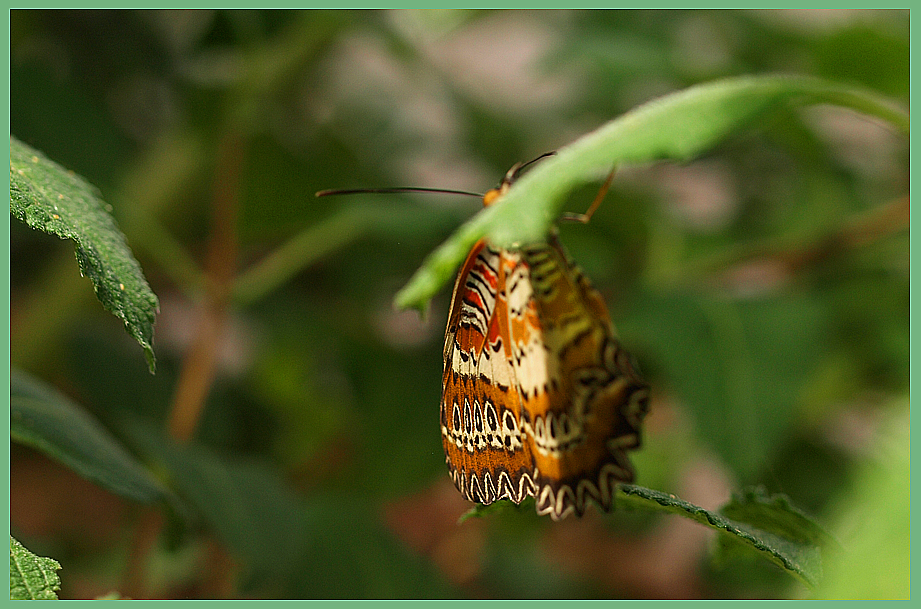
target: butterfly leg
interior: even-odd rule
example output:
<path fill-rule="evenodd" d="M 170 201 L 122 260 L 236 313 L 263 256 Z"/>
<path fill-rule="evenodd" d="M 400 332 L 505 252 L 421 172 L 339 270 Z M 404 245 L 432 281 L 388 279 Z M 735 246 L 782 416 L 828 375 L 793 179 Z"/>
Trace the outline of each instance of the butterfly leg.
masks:
<path fill-rule="evenodd" d="M 591 205 L 586 212 L 580 214 L 574 213 L 564 213 L 562 217 L 563 220 L 580 222 L 584 224 L 588 222 L 605 197 L 613 180 L 617 168 L 611 170 Z"/>

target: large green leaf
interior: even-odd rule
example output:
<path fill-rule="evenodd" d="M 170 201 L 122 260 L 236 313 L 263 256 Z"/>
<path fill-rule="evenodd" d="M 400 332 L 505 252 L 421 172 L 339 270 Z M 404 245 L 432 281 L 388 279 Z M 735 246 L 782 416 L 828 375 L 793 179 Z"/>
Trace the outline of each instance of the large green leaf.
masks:
<path fill-rule="evenodd" d="M 756 479 L 777 444 L 793 423 L 803 386 L 821 358 L 821 345 L 827 336 L 829 323 L 821 302 L 808 294 L 789 293 L 757 299 L 732 300 L 695 292 L 672 291 L 665 293 L 643 292 L 634 305 L 635 312 L 630 318 L 618 321 L 618 330 L 632 336 L 642 336 L 647 357 L 661 367 L 661 372 L 691 410 L 699 433 L 743 481 Z"/>
<path fill-rule="evenodd" d="M 909 130 L 908 114 L 872 93 L 809 77 L 766 76 L 731 78 L 689 88 L 647 103 L 617 118 L 559 150 L 557 154 L 530 169 L 499 202 L 477 213 L 431 254 L 395 299 L 396 306 L 422 308 L 450 277 L 476 241 L 485 236 L 498 248 L 543 240 L 560 213 L 566 194 L 576 187 L 599 177 L 619 164 L 648 162 L 666 159 L 684 161 L 693 158 L 770 109 L 783 104 L 835 104 L 851 108 L 886 120 L 905 133 Z"/>
<path fill-rule="evenodd" d="M 59 461 L 80 475 L 123 497 L 145 503 L 168 498 L 168 492 L 124 447 L 120 442 L 93 417 L 59 392 L 23 372 L 13 369 L 11 373 L 11 439 L 32 447 Z"/>
<path fill-rule="evenodd" d="M 151 371 L 155 370 L 155 358 L 152 346 L 154 318 L 158 308 L 158 299 L 150 288 L 124 237 L 95 188 L 79 176 L 48 159 L 40 152 L 10 136 L 10 210 L 13 215 L 33 228 L 74 241 L 80 272 L 92 280 L 97 297 L 106 309 L 122 319 L 129 334 L 137 340 L 144 350 Z"/>
<path fill-rule="evenodd" d="M 32 553 L 10 535 L 10 600 L 57 600 L 56 591 L 60 589 L 60 580 L 56 571 L 62 567 L 58 562 L 50 558 L 40 557 Z"/>

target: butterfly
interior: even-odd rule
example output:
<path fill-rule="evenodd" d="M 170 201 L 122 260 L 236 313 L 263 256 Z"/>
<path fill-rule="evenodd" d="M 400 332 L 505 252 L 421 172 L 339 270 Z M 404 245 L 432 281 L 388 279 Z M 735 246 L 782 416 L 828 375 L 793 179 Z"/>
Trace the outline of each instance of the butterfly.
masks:
<path fill-rule="evenodd" d="M 440 425 L 447 466 L 454 484 L 466 499 L 485 505 L 503 499 L 517 503 L 534 496 L 538 513 L 559 520 L 571 514 L 582 516 L 590 500 L 607 512 L 612 508 L 615 485 L 632 481 L 635 474 L 626 452 L 639 447 L 641 423 L 648 409 L 649 389 L 615 334 L 603 299 L 562 247 L 554 227 L 545 241 L 511 249 L 494 248 L 483 238 L 473 246 L 456 278 L 445 336 Z M 320 191 L 317 196 L 379 192 L 437 192 L 481 196 L 485 207 L 495 203 L 509 190 L 523 168 L 554 153 L 546 153 L 527 163 L 514 165 L 506 174 L 498 187 L 482 195 L 465 191 L 413 187 Z M 613 176 L 613 171 L 587 213 L 579 218 L 587 219 L 600 202 Z"/>
<path fill-rule="evenodd" d="M 473 246 L 456 279 L 446 330 L 440 424 L 447 465 L 456 487 L 467 500 L 486 505 L 502 499 L 518 503 L 533 495 L 538 513 L 559 520 L 571 514 L 582 516 L 590 499 L 605 511 L 611 510 L 615 485 L 633 481 L 634 472 L 626 452 L 640 446 L 640 426 L 648 408 L 649 389 L 614 332 L 604 300 L 563 248 L 554 228 L 544 242 L 525 245 L 515 250 L 494 248 L 484 239 Z M 485 207 L 502 198 L 527 163 L 511 168 L 497 188 L 487 192 L 483 198 Z M 612 174 L 590 211 L 600 202 Z"/>

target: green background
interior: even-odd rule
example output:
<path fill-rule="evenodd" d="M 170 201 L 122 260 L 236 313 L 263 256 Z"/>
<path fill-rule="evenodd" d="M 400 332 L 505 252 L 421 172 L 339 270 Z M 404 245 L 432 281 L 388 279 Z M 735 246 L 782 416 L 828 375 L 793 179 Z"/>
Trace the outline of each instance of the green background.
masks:
<path fill-rule="evenodd" d="M 425 316 L 393 310 L 392 297 L 434 247 L 480 207 L 474 198 L 416 195 L 313 198 L 318 189 L 410 185 L 486 191 L 513 165 L 559 147 L 653 97 L 725 76 L 792 72 L 862 86 L 908 107 L 908 11 L 11 11 L 10 133 L 97 185 L 161 302 L 154 341 L 158 374 L 150 376 L 142 351 L 94 299 L 90 282 L 78 276 L 72 244 L 11 223 L 11 353 L 13 365 L 51 383 L 88 411 L 168 484 L 193 513 L 120 499 L 22 445 L 11 446 L 11 530 L 28 549 L 60 561 L 63 598 L 90 598 L 114 591 L 134 597 L 403 598 L 686 598 L 907 597 L 907 413 L 909 345 L 908 145 L 895 130 L 848 111 L 827 107 L 774 112 L 693 162 L 621 167 L 608 197 L 588 225 L 562 224 L 561 239 L 608 302 L 614 323 L 654 388 L 643 448 L 633 456 L 639 483 L 715 510 L 737 489 L 753 484 L 781 494 L 829 528 L 849 553 L 829 561 L 825 586 L 811 592 L 768 562 L 732 555 L 713 562 L 711 531 L 682 519 L 625 512 L 554 523 L 523 508 L 455 524 L 468 507 L 447 478 L 437 424 L 443 330 L 450 295 L 445 287 Z M 163 438 L 179 378 L 198 332 L 209 280 L 237 276 L 216 352 L 216 372 L 191 444 L 179 448 Z M 566 209 L 583 212 L 598 188 L 594 185 L 572 192 Z"/>

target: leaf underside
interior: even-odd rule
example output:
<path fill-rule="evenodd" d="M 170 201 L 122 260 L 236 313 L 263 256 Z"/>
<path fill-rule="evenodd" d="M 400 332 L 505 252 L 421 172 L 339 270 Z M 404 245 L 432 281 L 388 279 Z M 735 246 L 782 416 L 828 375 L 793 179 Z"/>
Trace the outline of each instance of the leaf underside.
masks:
<path fill-rule="evenodd" d="M 410 280 L 395 297 L 396 307 L 424 310 L 428 302 L 453 275 L 457 267 L 479 238 L 487 237 L 494 247 L 514 247 L 543 240 L 560 214 L 568 192 L 611 171 L 612 167 L 628 163 L 637 164 L 663 160 L 688 161 L 771 110 L 781 106 L 836 104 L 882 119 L 907 135 L 909 128 L 908 113 L 873 93 L 810 77 L 761 76 L 729 78 L 688 88 L 641 105 L 564 147 L 523 175 L 500 201 L 480 211 L 430 254 Z"/>

